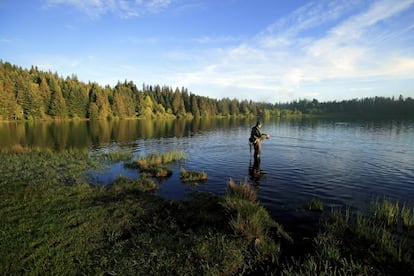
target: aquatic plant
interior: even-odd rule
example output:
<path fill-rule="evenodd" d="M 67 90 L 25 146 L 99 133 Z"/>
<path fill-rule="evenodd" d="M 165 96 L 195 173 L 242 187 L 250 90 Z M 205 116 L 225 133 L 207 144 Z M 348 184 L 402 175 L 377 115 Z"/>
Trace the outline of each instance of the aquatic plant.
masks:
<path fill-rule="evenodd" d="M 313 240 L 314 251 L 306 256 L 302 261 L 296 259 L 290 263 L 284 264 L 284 271 L 281 275 L 329 275 L 333 274 L 340 275 L 376 275 L 380 274 L 391 275 L 407 274 L 414 269 L 414 260 L 411 250 L 412 242 L 404 238 L 396 226 L 398 203 L 393 203 L 385 197 L 383 202 L 376 200 L 371 201 L 371 210 L 366 214 L 356 210 L 352 212 L 349 207 L 344 210 L 334 209 L 330 217 L 323 222 L 321 230 Z"/>
<path fill-rule="evenodd" d="M 394 203 L 390 200 L 387 198 L 385 196 L 381 202 L 379 199 L 374 200 L 376 201 L 371 201 L 370 208 L 370 210 L 374 218 L 378 221 L 386 223 L 387 226 L 395 225 L 397 224 L 399 213 L 399 205 L 398 201 Z"/>
<path fill-rule="evenodd" d="M 207 180 L 207 173 L 203 172 L 204 171 L 187 170 L 183 167 L 181 167 L 180 170 L 181 177 L 181 181 L 186 182 L 194 182 L 203 181 Z"/>
<path fill-rule="evenodd" d="M 170 163 L 170 162 L 179 161 L 185 159 L 185 154 L 183 151 L 179 150 L 175 151 L 172 151 L 166 152 L 162 154 L 161 155 L 161 159 L 163 164 Z"/>
<path fill-rule="evenodd" d="M 274 238 L 281 238 L 290 241 L 292 241 L 291 237 L 284 231 L 282 226 L 281 226 L 269 216 L 268 212 L 256 201 L 256 193 L 253 186 L 246 181 L 242 182 L 239 184 L 235 183 L 231 178 L 228 182 L 227 187 L 226 194 L 224 198 L 224 205 L 231 218 L 229 223 L 235 234 L 240 235 L 251 241 L 255 248 L 260 254 L 261 261 L 268 258 L 275 260 L 280 250 L 280 245 Z"/>
<path fill-rule="evenodd" d="M 172 162 L 182 160 L 185 155 L 183 151 L 170 151 L 172 152 L 160 153 L 155 153 L 153 152 L 146 155 L 139 157 L 141 158 L 130 163 L 125 164 L 126 167 L 133 168 L 139 168 L 140 172 L 150 176 L 159 178 L 168 177 L 172 175 L 172 170 L 171 170 L 164 166 L 165 165 Z"/>
<path fill-rule="evenodd" d="M 112 162 L 125 161 L 131 160 L 132 156 L 132 153 L 128 151 L 118 150 L 112 150 L 114 151 L 104 152 L 106 153 L 101 153 L 96 156 L 97 158 L 101 158 Z"/>
<path fill-rule="evenodd" d="M 322 212 L 324 210 L 324 206 L 322 201 L 318 199 L 314 198 L 313 198 L 306 202 L 306 208 L 311 211 L 317 211 Z"/>
<path fill-rule="evenodd" d="M 178 161 L 184 159 L 185 155 L 183 151 L 172 151 L 164 153 L 159 153 L 151 152 L 144 156 L 142 156 L 137 160 L 130 165 L 133 166 L 135 165 L 138 168 L 156 167 L 159 166 L 164 165 L 171 162 Z"/>
<path fill-rule="evenodd" d="M 414 228 L 414 208 L 410 208 L 405 203 L 401 209 L 401 215 L 403 226 L 407 228 Z"/>
<path fill-rule="evenodd" d="M 144 175 L 153 177 L 160 178 L 170 177 L 172 174 L 172 170 L 169 169 L 163 166 L 158 166 L 154 167 L 149 167 L 141 168 L 140 171 Z"/>
<path fill-rule="evenodd" d="M 246 181 L 242 182 L 238 184 L 231 178 L 230 178 L 227 183 L 227 187 L 226 191 L 227 195 L 238 198 L 247 200 L 248 201 L 255 202 L 257 198 L 256 192 L 254 186 Z"/>

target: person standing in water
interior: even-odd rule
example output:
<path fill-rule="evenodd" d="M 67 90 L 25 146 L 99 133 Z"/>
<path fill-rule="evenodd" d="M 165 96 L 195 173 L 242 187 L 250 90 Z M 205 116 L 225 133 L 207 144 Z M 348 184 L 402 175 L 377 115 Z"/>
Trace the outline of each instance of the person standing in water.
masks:
<path fill-rule="evenodd" d="M 260 121 L 257 121 L 256 126 L 252 127 L 251 134 L 249 140 L 249 142 L 253 144 L 254 148 L 254 167 L 259 167 L 260 161 L 261 148 L 261 144 L 262 140 L 271 138 L 269 134 L 262 133 L 261 130 L 262 125 Z"/>

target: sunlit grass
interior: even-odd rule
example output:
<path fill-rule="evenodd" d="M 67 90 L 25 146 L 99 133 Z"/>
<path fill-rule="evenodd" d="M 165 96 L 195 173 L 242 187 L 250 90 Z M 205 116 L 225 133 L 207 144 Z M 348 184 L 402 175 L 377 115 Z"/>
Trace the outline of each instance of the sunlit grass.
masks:
<path fill-rule="evenodd" d="M 159 153 L 151 152 L 144 156 L 143 156 L 134 162 L 133 162 L 138 168 L 142 168 L 155 167 L 167 164 L 172 162 L 181 160 L 185 158 L 185 155 L 183 151 L 169 151 L 171 152 Z"/>
<path fill-rule="evenodd" d="M 159 166 L 155 167 L 148 167 L 140 169 L 141 173 L 152 177 L 161 178 L 170 177 L 172 174 L 172 170 L 162 166 Z"/>
<path fill-rule="evenodd" d="M 248 201 L 255 202 L 257 198 L 256 192 L 254 187 L 249 183 L 246 181 L 242 182 L 238 184 L 232 179 L 228 179 L 230 180 L 227 183 L 227 189 L 226 191 L 228 196 L 236 197 L 237 198 L 244 199 Z"/>
<path fill-rule="evenodd" d="M 203 172 L 204 171 L 187 170 L 183 167 L 181 167 L 180 170 L 181 177 L 181 181 L 186 182 L 196 182 L 203 181 L 207 180 L 207 173 Z"/>
<path fill-rule="evenodd" d="M 172 171 L 164 165 L 169 163 L 179 161 L 185 158 L 185 155 L 183 151 L 170 151 L 172 152 L 160 153 L 150 153 L 144 156 L 142 156 L 137 160 L 126 164 L 127 167 L 132 168 L 136 168 L 140 170 L 140 172 L 145 174 L 149 176 L 161 178 L 168 177 L 172 175 Z"/>
<path fill-rule="evenodd" d="M 71 275 L 76 274 L 165 275 L 173 273 L 179 275 L 228 275 L 239 274 L 245 271 L 253 271 L 265 261 L 277 258 L 280 247 L 272 238 L 278 234 L 275 222 L 271 220 L 267 212 L 256 203 L 251 212 L 240 209 L 231 211 L 225 207 L 224 199 L 210 194 L 192 194 L 188 201 L 166 201 L 151 192 L 158 186 L 143 174 L 137 179 L 119 177 L 112 184 L 105 186 L 93 186 L 84 182 L 83 172 L 99 166 L 100 162 L 90 158 L 86 153 L 61 153 L 30 151 L 26 153 L 12 153 L 1 155 L 0 172 L 7 177 L 0 180 L 0 216 L 2 220 L 0 227 L 0 271 L 5 274 L 48 274 Z M 236 232 L 237 228 L 231 220 L 238 215 L 251 217 L 254 224 L 263 224 L 260 229 L 250 230 L 256 236 L 254 240 L 247 239 L 245 234 Z"/>
<path fill-rule="evenodd" d="M 132 159 L 132 153 L 128 151 L 120 150 L 112 150 L 114 151 L 110 151 L 98 154 L 98 156 L 96 157 L 113 162 L 124 161 L 128 161 Z"/>
<path fill-rule="evenodd" d="M 271 218 L 266 210 L 256 201 L 257 195 L 254 187 L 246 181 L 237 184 L 234 180 L 231 179 L 228 181 L 226 193 L 224 200 L 225 207 L 231 216 L 230 225 L 236 234 L 244 236 L 248 240 L 252 241 L 258 250 L 265 255 L 274 259 L 279 252 L 279 244 L 273 239 L 270 237 L 277 237 L 292 241 L 291 237 L 287 234 L 279 224 Z"/>
<path fill-rule="evenodd" d="M 257 200 L 259 188 L 244 180 L 239 183 L 229 180 L 224 198 L 208 193 L 192 193 L 186 201 L 165 200 L 154 193 L 158 186 L 143 173 L 136 179 L 120 177 L 107 186 L 93 186 L 85 182 L 84 172 L 101 166 L 101 161 L 90 157 L 87 152 L 78 151 L 55 152 L 26 149 L 0 154 L 0 266 L 1 273 L 7 275 L 29 274 L 90 275 L 116 274 L 121 275 L 269 275 L 408 275 L 414 270 L 413 247 L 413 207 L 386 199 L 373 201 L 369 212 L 363 213 L 349 209 L 342 210 L 335 209 L 323 224 L 318 234 L 312 237 L 312 249 L 308 254 L 292 260 L 279 258 L 286 244 L 294 244 L 292 239 Z"/>

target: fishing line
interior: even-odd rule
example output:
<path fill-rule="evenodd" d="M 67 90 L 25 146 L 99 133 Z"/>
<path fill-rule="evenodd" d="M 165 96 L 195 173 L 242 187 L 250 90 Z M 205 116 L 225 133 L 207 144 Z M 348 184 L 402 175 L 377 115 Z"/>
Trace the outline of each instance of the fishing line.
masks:
<path fill-rule="evenodd" d="M 288 136 L 287 136 L 271 135 L 270 138 L 274 137 L 279 138 L 289 139 L 294 140 L 304 141 L 311 142 L 322 142 L 322 141 L 311 139 L 300 138 Z"/>

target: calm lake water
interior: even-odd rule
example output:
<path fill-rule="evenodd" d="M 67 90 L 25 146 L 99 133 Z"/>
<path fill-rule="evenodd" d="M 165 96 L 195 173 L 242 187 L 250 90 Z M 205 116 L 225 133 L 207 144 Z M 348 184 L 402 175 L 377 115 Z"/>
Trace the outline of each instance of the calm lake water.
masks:
<path fill-rule="evenodd" d="M 380 199 L 384 196 L 414 205 L 414 121 L 346 121 L 324 120 L 268 120 L 263 122 L 263 132 L 271 135 L 270 139 L 264 141 L 261 162 L 261 172 L 260 176 L 249 173 L 253 161 L 248 142 L 251 127 L 256 123 L 252 120 L 222 119 L 214 120 L 187 120 L 153 121 L 130 120 L 103 122 L 35 123 L 0 123 L 0 148 L 9 147 L 18 144 L 31 147 L 60 149 L 81 148 L 96 153 L 120 149 L 132 152 L 136 158 L 150 152 L 164 152 L 174 150 L 183 150 L 187 157 L 182 163 L 172 165 L 173 176 L 160 182 L 159 194 L 169 199 L 184 199 L 190 191 L 208 191 L 220 195 L 225 192 L 226 182 L 229 178 L 239 181 L 248 180 L 257 187 L 259 199 L 277 220 L 283 224 L 295 223 L 300 229 L 302 222 L 305 228 L 308 223 L 306 218 L 312 215 L 304 209 L 304 203 L 312 198 L 323 200 L 326 209 L 345 206 L 366 209 L 372 199 Z M 87 179 L 96 184 L 107 184 L 120 175 L 131 177 L 138 177 L 138 171 L 124 168 L 123 163 L 119 162 L 111 166 L 107 171 L 90 173 Z M 190 184 L 182 184 L 179 179 L 179 166 L 208 173 L 208 180 L 196 187 Z"/>

